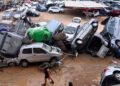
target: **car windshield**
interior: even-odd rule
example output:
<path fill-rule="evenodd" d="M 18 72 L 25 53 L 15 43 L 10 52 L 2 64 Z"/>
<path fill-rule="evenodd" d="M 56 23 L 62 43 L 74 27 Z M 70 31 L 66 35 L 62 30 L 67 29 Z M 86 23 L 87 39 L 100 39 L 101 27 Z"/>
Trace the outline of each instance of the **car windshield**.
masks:
<path fill-rule="evenodd" d="M 43 44 L 43 47 L 46 51 L 51 52 L 52 48 L 49 46 L 45 44 Z"/>
<path fill-rule="evenodd" d="M 76 28 L 68 26 L 64 29 L 64 31 L 65 33 L 70 34 L 74 34 L 76 30 Z"/>

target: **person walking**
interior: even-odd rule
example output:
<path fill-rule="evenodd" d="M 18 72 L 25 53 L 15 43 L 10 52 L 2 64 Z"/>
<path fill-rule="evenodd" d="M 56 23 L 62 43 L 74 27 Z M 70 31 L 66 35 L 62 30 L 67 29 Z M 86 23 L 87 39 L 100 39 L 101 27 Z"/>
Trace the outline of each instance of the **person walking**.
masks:
<path fill-rule="evenodd" d="M 45 83 L 41 86 L 46 86 L 47 82 L 48 79 L 52 81 L 49 83 L 54 84 L 54 82 L 50 75 L 50 72 L 49 67 L 45 67 L 43 71 L 45 75 L 44 79 L 45 81 Z"/>

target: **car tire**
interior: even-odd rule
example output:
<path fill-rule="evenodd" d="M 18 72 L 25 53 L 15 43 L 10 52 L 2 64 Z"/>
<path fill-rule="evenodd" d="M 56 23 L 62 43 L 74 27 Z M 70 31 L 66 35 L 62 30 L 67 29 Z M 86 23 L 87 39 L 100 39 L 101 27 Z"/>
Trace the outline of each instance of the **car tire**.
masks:
<path fill-rule="evenodd" d="M 116 40 L 115 43 L 119 48 L 120 46 L 120 40 Z"/>
<path fill-rule="evenodd" d="M 10 62 L 9 64 L 8 62 L 8 66 L 15 66 L 17 64 L 14 62 Z"/>
<path fill-rule="evenodd" d="M 58 58 L 56 57 L 52 57 L 50 60 L 50 62 L 54 62 L 58 61 Z"/>
<path fill-rule="evenodd" d="M 22 60 L 20 63 L 21 66 L 24 67 L 28 67 L 28 63 L 29 64 L 27 60 Z"/>
<path fill-rule="evenodd" d="M 116 72 L 115 74 L 114 72 L 114 76 L 117 81 L 120 81 L 120 72 Z"/>
<path fill-rule="evenodd" d="M 64 13 L 61 11 L 59 11 L 59 13 Z"/>
<path fill-rule="evenodd" d="M 50 13 L 52 13 L 51 9 L 49 12 Z"/>

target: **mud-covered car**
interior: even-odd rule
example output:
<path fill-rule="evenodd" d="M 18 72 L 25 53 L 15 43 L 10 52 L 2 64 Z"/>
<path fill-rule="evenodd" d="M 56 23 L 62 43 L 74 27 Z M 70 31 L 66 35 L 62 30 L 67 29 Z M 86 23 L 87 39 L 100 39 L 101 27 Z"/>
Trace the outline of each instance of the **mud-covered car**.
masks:
<path fill-rule="evenodd" d="M 0 53 L 5 56 L 10 57 L 15 57 L 17 54 L 19 50 L 19 49 L 21 46 L 23 42 L 23 37 L 15 33 L 7 32 L 0 32 Z"/>
<path fill-rule="evenodd" d="M 80 25 L 81 24 L 72 22 L 70 23 L 65 27 L 63 31 L 64 31 L 64 32 L 67 37 L 66 42 L 67 42 L 71 43 L 72 41 L 75 37 L 77 33 L 78 29 L 80 26 Z"/>
<path fill-rule="evenodd" d="M 115 63 L 113 63 L 113 64 L 104 69 L 104 70 L 101 75 L 101 77 L 100 86 L 120 86 L 120 65 Z"/>
<path fill-rule="evenodd" d="M 26 67 L 27 67 L 29 63 L 38 62 L 44 62 L 48 61 L 49 62 L 50 61 L 51 62 L 60 60 L 62 55 L 62 52 L 60 48 L 52 46 L 50 46 L 44 43 L 33 43 L 29 45 L 23 45 L 20 50 L 17 60 L 18 60 L 17 63 L 19 63 L 21 66 Z"/>
<path fill-rule="evenodd" d="M 77 50 L 78 52 L 82 50 L 82 49 L 86 47 L 86 45 L 91 37 L 93 36 L 96 31 L 98 27 L 98 21 L 96 19 L 92 19 L 90 20 L 79 28 L 77 32 L 77 34 L 75 38 L 74 39 L 71 44 L 72 48 L 78 49 Z"/>
<path fill-rule="evenodd" d="M 87 53 L 91 54 L 93 56 L 97 56 L 101 58 L 104 58 L 108 53 L 110 49 L 109 49 L 108 45 L 108 41 L 106 40 L 105 39 L 101 34 L 98 33 L 94 34 L 94 35 L 90 40 L 87 46 L 87 50 L 86 48 Z"/>
<path fill-rule="evenodd" d="M 53 19 L 53 20 L 48 21 L 47 25 L 46 26 L 51 33 L 52 33 L 52 37 L 53 36 L 60 31 L 64 29 L 64 27 L 62 23 L 58 21 Z"/>
<path fill-rule="evenodd" d="M 111 45 L 115 46 L 116 47 L 120 47 L 120 27 L 119 29 L 120 25 L 120 18 L 118 17 L 110 17 L 104 29 L 101 33 L 104 37 L 105 35 L 105 39 L 109 41 L 110 41 Z"/>
<path fill-rule="evenodd" d="M 120 31 L 119 27 L 120 25 L 120 18 L 118 17 L 110 17 L 103 31 L 99 34 L 95 34 L 91 39 L 88 45 L 87 50 L 91 55 L 100 57 L 102 58 L 106 56 L 106 55 L 110 55 L 115 54 L 116 50 L 120 47 L 120 33 L 119 35 Z"/>

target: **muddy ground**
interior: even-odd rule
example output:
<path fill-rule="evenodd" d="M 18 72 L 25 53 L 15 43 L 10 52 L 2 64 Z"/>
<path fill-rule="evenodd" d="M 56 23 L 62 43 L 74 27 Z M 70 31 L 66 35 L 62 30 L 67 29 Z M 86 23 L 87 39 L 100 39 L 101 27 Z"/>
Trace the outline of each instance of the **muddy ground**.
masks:
<path fill-rule="evenodd" d="M 75 86 L 97 86 L 99 85 L 100 77 L 101 73 L 105 67 L 106 67 L 110 64 L 112 60 L 118 60 L 116 61 L 120 62 L 120 60 L 112 57 L 106 57 L 103 59 L 97 57 L 93 57 L 87 54 L 83 54 L 85 53 L 81 54 L 76 58 L 70 58 L 72 57 L 65 55 L 64 57 L 66 58 L 63 60 L 63 64 L 60 68 L 60 70 L 57 69 L 56 71 L 52 70 L 51 69 L 52 76 L 55 82 L 55 84 L 53 85 L 49 84 L 49 81 L 47 85 L 48 86 L 68 86 L 68 81 L 72 81 L 74 85 Z M 23 68 L 18 66 L 14 67 L 11 67 L 1 68 L 0 75 L 0 86 L 41 86 L 44 82 L 44 75 L 42 71 L 38 69 L 38 65 L 33 65 L 35 64 L 31 65 L 27 68 Z M 44 13 L 40 13 L 40 17 L 38 19 L 38 17 L 33 19 L 34 22 L 45 21 L 47 21 L 51 19 L 56 19 L 62 22 L 66 25 L 67 24 L 71 21 L 73 17 L 78 16 L 80 16 L 81 18 L 81 13 L 74 11 L 68 11 L 63 14 L 54 14 Z M 99 27 L 97 31 L 98 32 L 102 31 L 103 27 L 99 22 Z M 82 16 L 82 24 L 83 23 L 88 20 L 90 19 Z M 106 19 L 103 17 L 97 17 L 100 23 L 103 19 Z"/>

